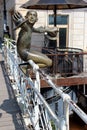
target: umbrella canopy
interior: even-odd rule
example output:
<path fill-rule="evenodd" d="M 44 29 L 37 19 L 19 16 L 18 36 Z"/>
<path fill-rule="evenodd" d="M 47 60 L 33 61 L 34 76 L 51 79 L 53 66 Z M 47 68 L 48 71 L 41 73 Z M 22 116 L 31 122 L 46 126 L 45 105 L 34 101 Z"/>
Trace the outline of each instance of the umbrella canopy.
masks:
<path fill-rule="evenodd" d="M 54 12 L 54 24 L 56 27 L 56 10 L 58 9 L 59 10 L 66 9 L 70 9 L 83 8 L 87 8 L 87 0 L 30 0 L 21 6 L 23 8 L 30 9 L 34 9 L 49 10 L 53 10 Z"/>
<path fill-rule="evenodd" d="M 46 10 L 47 9 L 51 10 L 55 9 L 55 8 L 59 10 L 64 9 L 69 9 L 82 8 L 86 8 L 87 6 L 87 0 L 29 0 L 29 1 L 22 5 L 21 7 L 28 9 L 41 9 Z"/>

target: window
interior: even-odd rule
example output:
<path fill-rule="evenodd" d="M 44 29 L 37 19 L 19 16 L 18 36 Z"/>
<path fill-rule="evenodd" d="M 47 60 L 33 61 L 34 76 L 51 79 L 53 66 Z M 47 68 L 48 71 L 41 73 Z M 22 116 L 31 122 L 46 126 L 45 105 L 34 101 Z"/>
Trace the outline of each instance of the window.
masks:
<path fill-rule="evenodd" d="M 56 17 L 56 21 L 57 25 L 67 25 L 68 21 L 67 17 L 69 16 L 65 15 L 59 15 L 61 16 L 57 15 Z M 54 16 L 53 15 L 49 15 L 49 24 L 52 25 L 53 24 L 54 26 Z"/>
<path fill-rule="evenodd" d="M 61 48 L 68 47 L 68 34 L 67 36 L 68 32 L 68 17 L 69 19 L 68 15 L 57 15 L 56 18 L 56 25 L 59 29 L 59 36 L 58 34 L 59 38 L 59 45 L 57 45 Z M 50 27 L 52 25 L 54 25 L 54 15 L 49 15 L 49 23 Z"/>

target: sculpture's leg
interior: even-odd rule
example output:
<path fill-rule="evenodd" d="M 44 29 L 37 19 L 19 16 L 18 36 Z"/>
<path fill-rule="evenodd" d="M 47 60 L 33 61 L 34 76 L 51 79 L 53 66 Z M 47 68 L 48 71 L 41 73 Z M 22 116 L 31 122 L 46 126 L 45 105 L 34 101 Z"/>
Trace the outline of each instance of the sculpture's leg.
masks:
<path fill-rule="evenodd" d="M 33 60 L 35 63 L 39 65 L 39 67 L 48 67 L 52 66 L 52 60 L 45 55 L 39 52 L 35 51 L 30 51 L 29 54 L 29 59 Z"/>
<path fill-rule="evenodd" d="M 33 60 L 37 65 L 38 63 L 39 67 L 48 67 L 52 66 L 52 60 L 44 54 L 41 53 L 36 51 L 30 51 L 29 49 L 29 51 L 25 49 L 25 50 L 18 51 L 19 55 L 20 55 L 21 59 L 27 62 L 29 60 Z"/>

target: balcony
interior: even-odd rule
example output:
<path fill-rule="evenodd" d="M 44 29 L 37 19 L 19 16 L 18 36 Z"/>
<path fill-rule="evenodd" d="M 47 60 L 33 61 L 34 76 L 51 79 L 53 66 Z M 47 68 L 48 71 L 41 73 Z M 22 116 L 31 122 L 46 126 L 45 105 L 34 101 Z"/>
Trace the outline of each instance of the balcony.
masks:
<path fill-rule="evenodd" d="M 42 50 L 43 53 L 47 55 L 52 59 L 53 63 L 52 67 L 46 69 L 46 73 L 49 74 L 49 75 L 55 83 L 57 83 L 58 86 L 65 86 L 80 85 L 87 84 L 87 53 L 84 53 L 83 50 L 76 48 L 67 48 L 69 47 L 61 49 L 59 48 L 55 48 L 55 49 L 43 47 Z M 47 86 L 43 80 L 41 82 L 42 86 Z"/>

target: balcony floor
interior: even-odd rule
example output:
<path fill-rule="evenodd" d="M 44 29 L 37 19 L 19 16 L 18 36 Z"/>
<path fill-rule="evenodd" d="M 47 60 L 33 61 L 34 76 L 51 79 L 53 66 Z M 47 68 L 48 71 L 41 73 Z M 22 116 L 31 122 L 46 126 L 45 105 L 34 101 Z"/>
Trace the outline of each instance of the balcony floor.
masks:
<path fill-rule="evenodd" d="M 68 77 L 55 77 L 57 78 L 51 77 L 51 78 L 54 83 L 57 84 L 58 87 L 65 86 L 71 86 L 75 85 L 73 86 L 78 85 L 82 85 L 87 84 L 87 73 L 83 73 L 85 72 L 81 73 L 80 74 Z M 44 88 L 49 87 L 49 86 L 46 82 L 45 80 L 41 79 L 41 87 Z"/>

